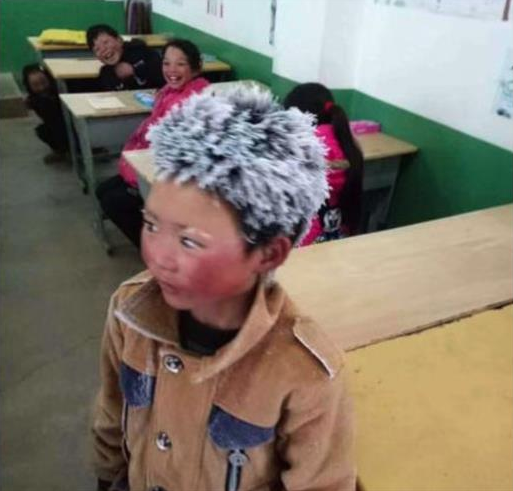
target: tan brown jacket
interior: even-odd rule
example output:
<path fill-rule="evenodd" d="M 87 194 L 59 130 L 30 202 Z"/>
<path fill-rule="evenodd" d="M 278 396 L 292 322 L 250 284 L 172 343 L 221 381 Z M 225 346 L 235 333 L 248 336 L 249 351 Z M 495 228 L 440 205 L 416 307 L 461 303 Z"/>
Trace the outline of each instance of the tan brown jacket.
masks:
<path fill-rule="evenodd" d="M 121 285 L 112 298 L 102 345 L 101 360 L 102 385 L 97 400 L 93 429 L 96 467 L 99 478 L 117 483 L 112 489 L 184 491 L 351 491 L 355 489 L 355 473 L 353 455 L 353 428 L 351 406 L 343 378 L 341 354 L 311 320 L 300 315 L 278 284 L 265 288 L 260 284 L 248 317 L 236 337 L 212 356 L 199 356 L 183 350 L 178 343 L 177 313 L 165 304 L 157 284 L 146 272 Z"/>

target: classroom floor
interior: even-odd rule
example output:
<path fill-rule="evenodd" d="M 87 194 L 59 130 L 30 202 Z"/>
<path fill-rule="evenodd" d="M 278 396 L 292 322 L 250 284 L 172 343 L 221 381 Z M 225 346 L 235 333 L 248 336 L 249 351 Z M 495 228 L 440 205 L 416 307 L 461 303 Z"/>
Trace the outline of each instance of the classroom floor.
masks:
<path fill-rule="evenodd" d="M 109 297 L 119 282 L 143 268 L 135 249 L 117 231 L 110 229 L 116 248 L 114 257 L 108 257 L 95 237 L 92 226 L 92 204 L 88 196 L 83 195 L 69 163 L 45 165 L 42 158 L 49 151 L 34 135 L 33 129 L 38 119 L 32 117 L 0 120 L 0 443 L 0 488 L 12 491 L 38 490 L 45 491 L 88 491 L 95 488 L 95 480 L 90 468 L 88 423 L 92 402 L 98 383 L 98 359 L 100 338 Z"/>

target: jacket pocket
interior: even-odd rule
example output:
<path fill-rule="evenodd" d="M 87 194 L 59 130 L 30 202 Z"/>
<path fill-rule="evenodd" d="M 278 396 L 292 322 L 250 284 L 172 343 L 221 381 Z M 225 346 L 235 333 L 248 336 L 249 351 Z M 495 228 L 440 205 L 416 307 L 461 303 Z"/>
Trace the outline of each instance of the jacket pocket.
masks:
<path fill-rule="evenodd" d="M 209 433 L 212 439 L 217 446 L 223 449 L 245 449 L 254 447 L 268 442 L 275 438 L 275 428 L 258 426 L 239 419 L 218 407 L 214 406 L 212 409 L 209 420 Z"/>
<path fill-rule="evenodd" d="M 251 463 L 246 450 L 269 443 L 275 436 L 275 428 L 258 426 L 235 417 L 217 406 L 213 406 L 209 420 L 209 433 L 211 438 L 215 445 L 221 449 L 226 451 L 226 466 L 225 491 L 238 491 L 244 475 L 246 473 L 246 482 L 253 480 L 254 476 L 247 475 L 251 468 Z"/>
<path fill-rule="evenodd" d="M 121 423 L 123 436 L 122 441 L 122 452 L 126 462 L 130 461 L 132 447 L 134 443 L 134 438 L 140 438 L 143 433 L 143 429 L 153 400 L 156 381 L 156 377 L 139 372 L 123 362 L 120 369 L 120 387 L 124 398 L 123 405 L 122 419 Z"/>
<path fill-rule="evenodd" d="M 124 363 L 121 364 L 120 379 L 121 390 L 127 405 L 134 407 L 146 407 L 150 406 L 153 400 L 155 387 L 155 377 L 137 371 Z"/>

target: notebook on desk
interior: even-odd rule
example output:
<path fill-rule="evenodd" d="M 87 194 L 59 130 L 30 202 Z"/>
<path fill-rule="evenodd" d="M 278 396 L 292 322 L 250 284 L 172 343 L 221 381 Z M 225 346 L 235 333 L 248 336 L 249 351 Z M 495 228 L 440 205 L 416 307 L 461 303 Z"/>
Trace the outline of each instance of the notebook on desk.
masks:
<path fill-rule="evenodd" d="M 89 104 L 95 109 L 99 110 L 106 109 L 117 109 L 125 107 L 125 105 L 118 97 L 114 96 L 92 96 L 87 99 Z"/>

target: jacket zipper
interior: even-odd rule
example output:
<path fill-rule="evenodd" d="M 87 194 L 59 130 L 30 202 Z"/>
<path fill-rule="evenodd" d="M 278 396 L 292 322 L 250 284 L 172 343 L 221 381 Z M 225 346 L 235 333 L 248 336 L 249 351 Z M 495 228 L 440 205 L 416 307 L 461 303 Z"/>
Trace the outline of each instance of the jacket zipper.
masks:
<path fill-rule="evenodd" d="M 229 451 L 227 459 L 228 461 L 228 465 L 226 481 L 225 486 L 225 491 L 238 491 L 240 484 L 241 477 L 242 471 L 242 467 L 247 463 L 249 459 L 243 449 L 233 449 Z"/>

